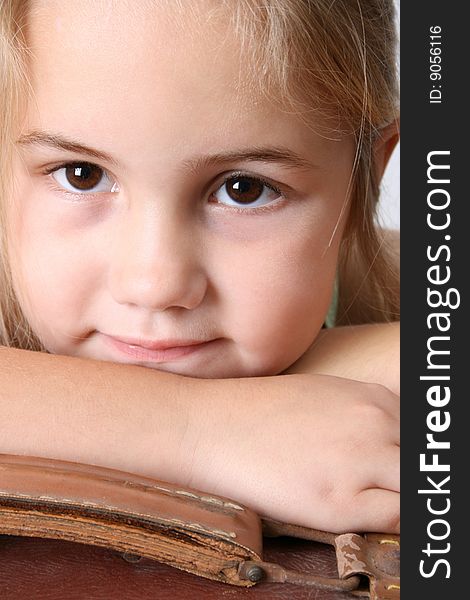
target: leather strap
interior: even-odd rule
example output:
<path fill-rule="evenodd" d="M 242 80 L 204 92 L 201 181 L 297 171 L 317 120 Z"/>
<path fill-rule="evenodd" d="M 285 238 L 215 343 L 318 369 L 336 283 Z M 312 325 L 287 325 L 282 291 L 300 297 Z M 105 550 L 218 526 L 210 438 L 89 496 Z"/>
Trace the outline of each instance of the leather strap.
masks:
<path fill-rule="evenodd" d="M 334 544 L 336 549 L 339 575 L 344 578 L 360 574 L 368 576 L 370 587 L 369 591 L 371 599 L 394 600 L 400 596 L 400 574 L 399 570 L 400 560 L 400 539 L 398 535 L 369 533 L 362 536 L 355 534 L 344 534 L 336 537 Z"/>
<path fill-rule="evenodd" d="M 313 578 L 315 583 L 307 576 L 280 569 L 278 565 L 267 566 L 267 581 L 277 581 L 315 585 L 324 589 L 333 589 L 349 591 L 355 596 L 362 597 L 367 597 L 373 600 L 397 600 L 400 596 L 400 536 L 389 534 L 366 533 L 365 535 L 349 534 L 338 535 L 272 520 L 262 519 L 264 537 L 290 536 L 331 545 L 335 547 L 339 577 L 337 580 L 329 579 Z M 368 584 L 365 588 L 358 580 L 358 576 L 367 576 Z"/>
<path fill-rule="evenodd" d="M 61 539 L 120 550 L 129 561 L 135 556 L 147 557 L 197 575 L 235 585 L 248 587 L 262 581 L 291 583 L 352 592 L 356 596 L 369 597 L 374 600 L 391 600 L 399 597 L 399 536 L 387 536 L 347 534 L 337 536 L 333 534 L 259 518 L 254 512 L 231 500 L 143 477 L 106 468 L 48 459 L 0 454 L 0 534 Z M 339 577 L 331 579 L 288 570 L 282 566 L 262 561 L 262 535 L 269 536 L 287 535 L 334 545 L 336 549 Z M 360 586 L 363 574 L 370 580 L 370 586 Z"/>

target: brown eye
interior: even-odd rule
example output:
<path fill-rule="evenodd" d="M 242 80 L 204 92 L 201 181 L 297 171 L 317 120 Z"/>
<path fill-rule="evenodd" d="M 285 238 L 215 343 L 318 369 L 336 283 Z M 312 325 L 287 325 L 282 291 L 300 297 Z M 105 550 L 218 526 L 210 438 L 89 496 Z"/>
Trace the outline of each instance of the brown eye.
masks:
<path fill-rule="evenodd" d="M 89 191 L 95 187 L 101 180 L 103 176 L 103 171 L 95 165 L 84 163 L 66 166 L 65 169 L 65 175 L 69 184 L 80 190 Z"/>
<path fill-rule="evenodd" d="M 250 207 L 261 206 L 269 203 L 275 200 L 281 196 L 280 192 L 257 178 L 248 176 L 235 176 L 226 180 L 224 184 L 213 194 L 218 202 L 230 206 L 245 206 Z"/>
<path fill-rule="evenodd" d="M 254 202 L 259 199 L 259 198 L 263 192 L 265 186 L 259 181 L 246 177 L 237 177 L 239 178 L 229 180 L 225 183 L 226 191 L 230 198 L 236 202 L 246 204 Z"/>
<path fill-rule="evenodd" d="M 111 192 L 118 191 L 117 184 L 112 181 L 106 172 L 98 166 L 90 163 L 82 162 L 84 163 L 71 163 L 58 168 L 51 173 L 53 177 L 61 187 L 70 192 L 86 193 Z"/>

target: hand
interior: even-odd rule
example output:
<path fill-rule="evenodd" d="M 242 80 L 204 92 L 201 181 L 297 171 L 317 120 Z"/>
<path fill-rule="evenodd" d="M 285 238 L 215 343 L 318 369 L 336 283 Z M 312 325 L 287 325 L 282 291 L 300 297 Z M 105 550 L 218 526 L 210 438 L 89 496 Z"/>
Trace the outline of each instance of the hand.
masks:
<path fill-rule="evenodd" d="M 322 375 L 289 375 L 269 378 L 239 380 L 239 397 L 234 397 L 230 408 L 228 402 L 223 403 L 224 410 L 202 417 L 209 429 L 202 428 L 193 453 L 194 460 L 188 485 L 237 500 L 264 516 L 291 523 L 334 532 L 371 531 L 397 533 L 399 529 L 399 398 L 383 386 Z M 211 419 L 217 413 L 218 422 Z"/>

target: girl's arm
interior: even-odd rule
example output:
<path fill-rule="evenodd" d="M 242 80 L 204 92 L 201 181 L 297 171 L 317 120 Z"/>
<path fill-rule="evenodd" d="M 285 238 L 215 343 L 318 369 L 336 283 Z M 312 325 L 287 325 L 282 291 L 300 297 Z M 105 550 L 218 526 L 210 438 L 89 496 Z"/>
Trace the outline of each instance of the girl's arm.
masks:
<path fill-rule="evenodd" d="M 186 450 L 191 444 L 188 433 L 195 429 L 195 406 L 209 400 L 202 397 L 200 380 L 190 379 L 138 367 L 4 348 L 0 348 L 0 452 L 34 455 L 108 466 L 130 471 L 158 475 L 161 479 L 176 480 L 176 467 L 180 470 L 179 476 L 182 480 L 187 474 L 182 471 L 186 461 Z"/>
<path fill-rule="evenodd" d="M 341 327 L 322 330 L 308 351 L 284 373 L 301 373 L 333 375 L 365 382 L 378 383 L 385 386 L 396 394 L 400 392 L 400 365 L 399 361 L 400 331 L 400 326 L 399 322 Z"/>
<path fill-rule="evenodd" d="M 0 452 L 36 455 L 101 465 L 141 474 L 232 498 L 271 518 L 332 531 L 359 530 L 394 532 L 399 528 L 398 423 L 398 405 L 395 395 L 385 388 L 334 377 L 318 375 L 282 375 L 274 377 L 217 380 L 189 378 L 138 367 L 0 348 Z"/>

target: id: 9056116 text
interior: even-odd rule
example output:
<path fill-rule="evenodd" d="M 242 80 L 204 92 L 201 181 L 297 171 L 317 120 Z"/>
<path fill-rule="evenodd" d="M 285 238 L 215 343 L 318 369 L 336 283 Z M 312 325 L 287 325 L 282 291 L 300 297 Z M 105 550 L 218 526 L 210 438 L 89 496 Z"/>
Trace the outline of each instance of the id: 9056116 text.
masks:
<path fill-rule="evenodd" d="M 429 60 L 430 64 L 429 69 L 429 77 L 432 84 L 432 88 L 429 93 L 429 103 L 434 104 L 440 104 L 442 101 L 442 87 L 441 83 L 442 79 L 442 45 L 441 26 L 436 25 L 429 28 L 430 35 L 429 36 Z"/>

